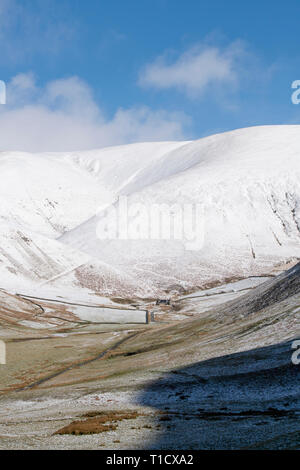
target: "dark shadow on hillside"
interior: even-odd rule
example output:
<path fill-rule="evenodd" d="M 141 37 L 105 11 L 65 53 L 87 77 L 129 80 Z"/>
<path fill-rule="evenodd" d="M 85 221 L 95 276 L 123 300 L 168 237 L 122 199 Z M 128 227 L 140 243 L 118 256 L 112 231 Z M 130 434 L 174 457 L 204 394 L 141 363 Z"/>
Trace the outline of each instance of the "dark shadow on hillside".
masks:
<path fill-rule="evenodd" d="M 158 412 L 156 438 L 144 446 L 149 449 L 232 449 L 255 448 L 275 449 L 279 448 L 288 449 L 297 448 L 300 436 L 298 415 L 300 399 L 299 384 L 299 366 L 293 365 L 291 360 L 292 352 L 290 341 L 284 343 L 203 361 L 187 367 L 176 369 L 162 377 L 143 390 L 139 398 L 140 404 L 155 408 Z"/>

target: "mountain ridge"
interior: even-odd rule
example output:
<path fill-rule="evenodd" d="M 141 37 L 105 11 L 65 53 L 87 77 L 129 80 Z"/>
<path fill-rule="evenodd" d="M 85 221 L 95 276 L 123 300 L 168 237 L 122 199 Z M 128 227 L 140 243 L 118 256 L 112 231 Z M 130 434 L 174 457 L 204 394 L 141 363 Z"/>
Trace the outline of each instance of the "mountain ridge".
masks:
<path fill-rule="evenodd" d="M 7 248 L 5 254 L 0 254 L 0 276 L 5 279 L 9 270 L 6 260 L 16 243 L 15 237 L 4 234 L 21 231 L 26 238 L 44 240 L 45 256 L 55 260 L 65 251 L 74 254 L 74 264 L 64 261 L 69 255 L 62 257 L 62 266 L 47 275 L 41 266 L 31 264 L 29 251 L 17 252 L 18 265 L 27 265 L 27 270 L 38 269 L 37 277 L 49 282 L 53 277 L 63 279 L 64 273 L 73 267 L 75 275 L 66 275 L 72 285 L 78 283 L 84 287 L 92 285 L 101 292 L 101 284 L 105 293 L 103 272 L 110 267 L 112 277 L 120 273 L 121 278 L 115 283 L 120 287 L 120 279 L 127 279 L 131 296 L 135 290 L 141 295 L 161 295 L 165 292 L 190 291 L 212 282 L 220 282 L 225 279 L 265 273 L 277 265 L 300 257 L 300 125 L 252 127 L 209 136 L 195 141 L 140 143 L 81 152 L 31 154 L 19 152 L 4 152 L 0 153 L 1 185 L 0 219 Z M 188 250 L 183 240 L 162 240 L 158 239 L 136 240 L 104 240 L 97 238 L 98 229 L 103 230 L 103 214 L 111 210 L 121 197 L 126 197 L 129 205 L 142 204 L 148 212 L 154 204 L 203 206 L 204 243 L 199 249 Z M 141 222 L 146 223 L 145 215 Z M 96 282 L 90 283 L 93 276 Z"/>

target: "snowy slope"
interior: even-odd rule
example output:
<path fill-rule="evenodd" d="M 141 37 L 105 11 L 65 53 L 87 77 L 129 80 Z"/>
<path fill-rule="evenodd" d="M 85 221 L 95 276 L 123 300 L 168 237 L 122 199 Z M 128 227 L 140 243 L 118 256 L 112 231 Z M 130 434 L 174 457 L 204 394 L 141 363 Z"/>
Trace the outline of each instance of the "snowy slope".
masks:
<path fill-rule="evenodd" d="M 81 222 L 93 214 L 96 210 L 100 199 L 107 196 L 107 191 L 87 172 L 82 170 L 67 160 L 66 156 L 56 155 L 18 153 L 12 152 L 0 152 L 0 220 L 13 222 L 27 229 L 33 230 L 50 237 L 55 238 L 65 231 L 75 227 Z"/>
<path fill-rule="evenodd" d="M 0 152 L 0 220 L 9 220 L 30 229 L 54 238 L 75 227 L 93 215 L 103 203 L 111 202 L 121 190 L 128 183 L 153 160 L 161 157 L 167 152 L 183 145 L 183 143 L 154 142 L 107 148 L 93 151 L 65 153 L 32 154 L 19 152 Z"/>
<path fill-rule="evenodd" d="M 215 281 L 264 273 L 275 265 L 300 256 L 300 126 L 267 126 L 238 130 L 190 142 L 141 143 L 84 152 L 33 154 L 14 152 L 0 152 L 0 285 L 27 281 L 55 286 L 74 286 L 91 289 L 106 295 L 157 295 L 165 291 L 179 291 L 193 289 Z M 201 205 L 201 223 L 203 223 L 204 243 L 191 250 L 185 240 L 105 240 L 98 237 L 105 230 L 107 207 L 110 214 L 123 196 L 128 196 L 128 206 L 141 202 L 147 211 L 140 219 L 146 227 L 149 210 L 156 204 Z"/>
<path fill-rule="evenodd" d="M 0 225 L 0 271 L 1 287 L 16 286 L 22 287 L 24 284 L 35 283 L 40 283 L 49 279 L 55 277 L 89 261 L 89 256 L 64 245 L 57 241 L 39 234 L 22 228 L 11 223 L 3 222 Z"/>
<path fill-rule="evenodd" d="M 276 264 L 300 256 L 300 126 L 267 126 L 239 130 L 206 138 L 180 146 L 151 161 L 137 173 L 119 194 L 130 194 L 129 203 L 141 203 L 150 208 L 153 203 L 202 204 L 205 227 L 204 247 L 196 251 L 189 251 L 181 241 L 117 240 L 98 240 L 97 232 L 106 219 L 98 215 L 63 236 L 60 240 L 103 261 L 135 277 L 139 285 L 147 285 L 154 289 L 190 289 L 215 280 L 264 272 Z"/>
<path fill-rule="evenodd" d="M 135 181 L 140 180 L 143 188 L 145 181 L 145 175 L 140 178 L 140 174 L 148 173 L 149 165 L 154 164 L 162 159 L 172 151 L 180 148 L 184 146 L 187 142 L 149 142 L 147 143 L 141 143 L 111 147 L 108 147 L 103 149 L 84 152 L 72 153 L 67 156 L 61 154 L 66 160 L 75 164 L 82 169 L 84 169 L 96 178 L 98 182 L 102 185 L 112 194 L 128 193 L 128 189 Z"/>
<path fill-rule="evenodd" d="M 137 144 L 126 146 L 85 152 L 37 154 L 17 152 L 0 152 L 0 286 L 12 287 L 36 285 L 48 281 L 56 285 L 63 284 L 87 287 L 98 290 L 107 295 L 117 294 L 123 288 L 129 292 L 139 291 L 130 277 L 98 260 L 93 263 L 93 258 L 84 253 L 79 252 L 55 240 L 63 233 L 79 225 L 98 211 L 101 206 L 113 202 L 120 188 L 153 158 L 159 158 L 167 151 L 179 147 L 181 143 L 162 143 Z"/>

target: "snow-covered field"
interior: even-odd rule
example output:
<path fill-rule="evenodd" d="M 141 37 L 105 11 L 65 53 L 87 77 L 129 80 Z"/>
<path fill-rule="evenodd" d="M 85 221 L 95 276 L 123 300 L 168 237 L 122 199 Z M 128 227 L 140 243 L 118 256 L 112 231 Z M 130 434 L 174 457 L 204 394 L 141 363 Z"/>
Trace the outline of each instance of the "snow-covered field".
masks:
<path fill-rule="evenodd" d="M 189 142 L 171 142 L 136 144 L 83 152 L 58 154 L 33 154 L 6 152 L 0 153 L 0 285 L 9 289 L 38 289 L 41 293 L 46 286 L 59 289 L 81 288 L 83 292 L 96 292 L 104 296 L 145 297 L 195 290 L 218 282 L 268 273 L 274 266 L 300 257 L 300 126 L 266 126 L 238 130 Z M 201 205 L 204 224 L 204 244 L 190 251 L 183 240 L 102 240 L 97 235 L 105 220 L 103 213 L 123 196 L 127 196 L 129 205 L 138 203 L 149 209 L 155 204 Z"/>

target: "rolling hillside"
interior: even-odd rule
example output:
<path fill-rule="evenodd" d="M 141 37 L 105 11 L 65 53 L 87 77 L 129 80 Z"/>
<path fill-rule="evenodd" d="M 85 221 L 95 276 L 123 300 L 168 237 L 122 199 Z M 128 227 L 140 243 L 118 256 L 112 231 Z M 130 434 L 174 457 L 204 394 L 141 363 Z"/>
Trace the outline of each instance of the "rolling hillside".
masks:
<path fill-rule="evenodd" d="M 91 151 L 59 154 L 32 154 L 5 152 L 0 153 L 1 184 L 0 197 L 1 244 L 0 257 L 0 283 L 7 285 L 47 283 L 54 287 L 62 285 L 88 289 L 107 296 L 120 294 L 129 297 L 148 297 L 189 291 L 226 280 L 264 274 L 283 263 L 300 258 L 300 126 L 265 126 L 238 130 L 205 138 L 191 142 L 171 142 L 134 144 Z M 180 238 L 150 236 L 153 223 L 148 217 L 155 205 L 171 210 L 158 221 L 170 228 L 175 219 L 174 210 L 189 207 L 191 211 L 183 221 L 191 228 L 196 223 L 200 242 L 185 234 Z M 130 219 L 138 220 L 139 230 L 145 229 L 144 238 L 128 236 L 123 239 L 113 239 L 102 237 L 108 223 L 112 221 L 120 200 L 126 198 L 128 208 L 141 207 Z M 196 220 L 194 208 L 199 208 Z"/>

